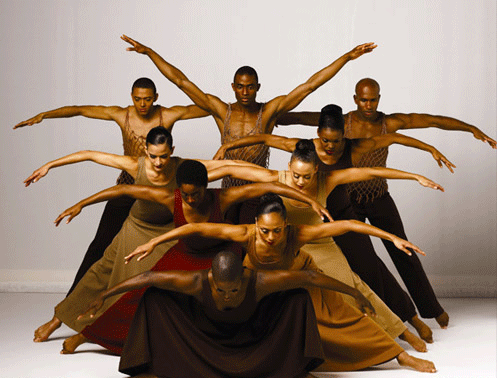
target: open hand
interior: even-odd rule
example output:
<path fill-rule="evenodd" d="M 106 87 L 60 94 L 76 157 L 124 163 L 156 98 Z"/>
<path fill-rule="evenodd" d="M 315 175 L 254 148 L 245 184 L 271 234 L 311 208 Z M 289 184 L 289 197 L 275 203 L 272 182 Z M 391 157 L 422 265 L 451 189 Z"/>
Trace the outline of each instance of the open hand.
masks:
<path fill-rule="evenodd" d="M 368 53 L 374 50 L 377 46 L 375 43 L 371 42 L 369 43 L 365 43 L 357 46 L 348 53 L 349 59 L 353 60 L 363 55 L 363 54 Z"/>
<path fill-rule="evenodd" d="M 42 114 L 39 114 L 27 120 L 21 122 L 14 126 L 13 129 L 16 129 L 25 126 L 30 126 L 39 123 L 43 120 L 43 118 Z"/>
<path fill-rule="evenodd" d="M 63 219 L 67 216 L 68 216 L 66 223 L 67 224 L 75 217 L 80 213 L 82 209 L 80 205 L 78 204 L 77 204 L 67 209 L 58 216 L 54 222 L 56 227 L 58 226 Z"/>
<path fill-rule="evenodd" d="M 24 181 L 25 187 L 29 186 L 31 183 L 35 183 L 36 182 L 43 177 L 48 173 L 49 169 L 46 165 L 43 166 L 36 170 L 25 180 Z"/>
<path fill-rule="evenodd" d="M 141 54 L 145 54 L 149 48 L 132 39 L 125 35 L 123 35 L 122 34 L 121 39 L 128 43 L 132 45 L 132 47 L 129 47 L 125 50 L 130 51 L 134 51 Z"/>
<path fill-rule="evenodd" d="M 426 256 L 426 255 L 420 248 L 413 244 L 408 241 L 398 237 L 395 237 L 392 241 L 397 248 L 403 251 L 408 255 L 411 257 L 412 253 L 409 249 L 411 249 L 420 254 L 424 256 Z"/>
<path fill-rule="evenodd" d="M 145 258 L 149 255 L 151 254 L 155 247 L 152 242 L 149 242 L 145 244 L 138 247 L 131 253 L 124 258 L 125 260 L 125 264 L 129 263 L 132 259 L 135 256 L 139 256 L 136 261 L 139 261 Z"/>

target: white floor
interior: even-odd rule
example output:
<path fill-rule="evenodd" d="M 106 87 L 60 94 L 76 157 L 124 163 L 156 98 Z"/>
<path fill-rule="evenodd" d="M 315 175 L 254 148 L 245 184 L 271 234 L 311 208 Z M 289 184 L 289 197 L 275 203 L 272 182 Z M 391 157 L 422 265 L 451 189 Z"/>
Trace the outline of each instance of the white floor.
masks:
<path fill-rule="evenodd" d="M 125 376 L 117 371 L 119 357 L 110 354 L 97 345 L 89 344 L 80 347 L 79 353 L 70 356 L 59 354 L 63 339 L 73 334 L 72 330 L 64 326 L 57 330 L 49 341 L 42 343 L 31 342 L 34 329 L 41 323 L 51 317 L 54 305 L 63 298 L 63 294 L 0 293 L 1 306 L 0 311 L 0 378 L 116 378 Z M 433 321 L 428 321 L 434 331 L 435 343 L 429 346 L 429 353 L 415 353 L 401 340 L 401 344 L 410 353 L 418 357 L 430 359 L 436 363 L 438 371 L 434 377 L 441 378 L 497 378 L 497 329 L 497 299 L 451 299 L 440 300 L 451 317 L 451 322 L 448 330 L 440 330 Z M 420 377 L 421 373 L 403 369 L 392 361 L 381 366 L 358 372 L 336 373 L 320 373 L 318 377 L 351 378 L 365 378 Z"/>

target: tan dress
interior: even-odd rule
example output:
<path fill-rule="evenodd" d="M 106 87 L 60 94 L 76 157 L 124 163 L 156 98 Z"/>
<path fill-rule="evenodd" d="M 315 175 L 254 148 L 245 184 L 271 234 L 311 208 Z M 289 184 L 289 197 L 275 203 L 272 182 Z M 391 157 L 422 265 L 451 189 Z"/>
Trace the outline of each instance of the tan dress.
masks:
<path fill-rule="evenodd" d="M 308 288 L 318 323 L 318 328 L 326 360 L 317 370 L 322 371 L 344 371 L 361 369 L 388 361 L 400 354 L 403 350 L 383 329 L 370 318 L 365 316 L 357 309 L 344 301 L 344 297 L 351 297 L 334 291 L 315 288 Z M 290 224 L 286 229 L 287 235 L 286 246 L 280 259 L 272 262 L 261 261 L 256 254 L 256 237 L 254 232 L 251 236 L 247 245 L 247 254 L 243 263 L 248 269 L 261 270 L 281 269 L 288 270 L 319 270 L 310 255 L 301 250 L 295 250 L 296 240 L 296 227 Z"/>
<path fill-rule="evenodd" d="M 163 205 L 153 202 L 141 200 L 136 200 L 123 226 L 104 253 L 103 257 L 95 263 L 91 267 L 78 284 L 72 293 L 55 307 L 55 316 L 71 328 L 78 332 L 82 331 L 84 327 L 92 323 L 120 298 L 123 294 L 114 296 L 105 301 L 104 306 L 97 312 L 93 318 L 86 316 L 79 320 L 75 320 L 80 314 L 87 310 L 89 304 L 103 291 L 128 278 L 148 270 L 153 267 L 166 251 L 174 245 L 176 241 L 167 242 L 160 245 L 145 259 L 139 262 L 135 259 L 124 265 L 124 257 L 130 253 L 137 247 L 147 242 L 151 239 L 169 231 L 174 228 L 173 217 L 168 208 Z M 145 166 L 145 157 L 140 157 L 138 161 L 138 171 L 135 183 L 139 185 L 157 186 L 148 181 Z M 177 187 L 175 179 L 172 179 L 168 184 L 161 187 L 173 190 Z M 171 162 L 176 170 L 183 159 L 175 157 Z"/>
<path fill-rule="evenodd" d="M 394 314 L 384 302 L 371 290 L 367 284 L 363 282 L 357 274 L 353 272 L 341 250 L 331 237 L 317 240 L 307 244 L 300 249 L 311 256 L 319 269 L 325 274 L 359 290 L 373 305 L 378 315 L 373 319 L 394 339 L 404 332 L 407 328 L 398 316 Z M 298 207 L 294 205 L 287 199 L 283 198 L 284 204 L 287 210 L 288 223 L 293 224 L 322 224 L 320 217 L 315 213 L 311 207 Z M 317 175 L 318 187 L 317 200 L 321 205 L 326 206 L 326 173 L 318 171 Z M 279 171 L 279 182 L 286 184 L 286 171 Z M 353 306 L 355 306 L 355 301 L 352 297 L 345 295 L 343 299 Z"/>

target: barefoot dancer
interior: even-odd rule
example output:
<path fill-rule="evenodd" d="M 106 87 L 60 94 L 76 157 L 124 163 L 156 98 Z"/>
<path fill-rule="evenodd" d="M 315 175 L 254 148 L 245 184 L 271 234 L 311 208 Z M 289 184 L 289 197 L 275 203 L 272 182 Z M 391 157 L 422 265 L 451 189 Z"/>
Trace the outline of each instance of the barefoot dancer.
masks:
<path fill-rule="evenodd" d="M 311 257 L 300 249 L 311 241 L 332 236 L 353 230 L 392 240 L 402 249 L 406 251 L 406 247 L 413 247 L 420 252 L 416 247 L 397 238 L 391 239 L 391 235 L 373 227 L 357 221 L 343 221 L 314 225 L 287 225 L 285 208 L 279 197 L 271 194 L 263 197 L 257 211 L 256 225 L 219 225 L 203 223 L 195 225 L 186 225 L 176 229 L 144 245 L 128 256 L 128 261 L 135 256 L 146 255 L 160 242 L 192 235 L 218 238 L 242 243 L 247 251 L 244 266 L 266 269 L 318 270 Z M 319 324 L 319 331 L 327 360 L 323 369 L 344 370 L 354 370 L 384 362 L 397 357 L 400 363 L 408 363 L 412 367 L 422 371 L 431 371 L 435 367 L 428 361 L 413 359 L 406 353 L 379 327 L 367 317 L 362 316 L 359 311 L 344 302 L 341 296 L 318 290 L 310 291 Z M 363 294 L 356 290 L 355 298 L 364 298 Z"/>
<path fill-rule="evenodd" d="M 435 148 L 413 138 L 393 133 L 372 138 L 351 140 L 343 138 L 343 119 L 340 107 L 333 104 L 323 108 L 319 122 L 318 135 L 314 142 L 319 159 L 319 170 L 323 171 L 350 168 L 367 153 L 392 144 L 397 143 L 424 150 L 431 153 L 439 165 L 445 164 L 451 172 L 453 165 Z M 408 295 L 403 290 L 384 264 L 376 254 L 369 238 L 360 235 L 348 234 L 334 238 L 346 257 L 353 271 L 357 273 L 403 321 L 409 321 L 425 341 L 432 342 L 432 333 L 428 326 L 418 318 L 414 305 Z M 291 152 L 295 148 L 298 138 L 288 138 L 271 135 L 261 135 L 247 138 L 222 146 L 214 158 L 221 158 L 227 149 L 234 148 L 255 143 L 264 143 L 269 146 L 278 148 Z M 328 209 L 334 219 L 358 219 L 353 210 L 345 186 L 341 185 L 331 192 L 327 199 Z"/>
<path fill-rule="evenodd" d="M 145 137 L 152 127 L 160 125 L 171 131 L 176 121 L 202 117 L 209 114 L 195 106 L 175 106 L 168 108 L 154 104 L 158 96 L 154 82 L 147 78 L 140 78 L 133 83 L 131 97 L 134 105 L 125 107 L 113 106 L 68 106 L 44 112 L 17 124 L 14 129 L 26 126 L 31 126 L 49 118 L 67 118 L 81 115 L 90 118 L 113 121 L 120 127 L 123 140 L 124 155 L 134 157 L 145 156 Z M 70 294 L 79 281 L 93 263 L 102 257 L 103 253 L 121 228 L 124 221 L 128 215 L 134 201 L 126 196 L 112 201 L 107 202 L 96 232 L 94 239 L 91 243 L 78 270 L 72 285 L 67 294 Z M 117 181 L 118 184 L 133 184 L 133 178 L 123 170 Z M 35 337 L 35 341 L 43 341 L 43 338 L 39 339 Z"/>
<path fill-rule="evenodd" d="M 153 50 L 128 37 L 123 35 L 122 39 L 132 45 L 128 50 L 147 55 L 166 78 L 181 89 L 193 102 L 213 116 L 221 135 L 221 144 L 235 140 L 248 135 L 271 134 L 278 117 L 294 108 L 304 100 L 308 95 L 334 77 L 346 63 L 372 51 L 377 46 L 372 43 L 361 44 L 312 76 L 304 83 L 300 85 L 286 95 L 279 96 L 265 103 L 258 103 L 255 98 L 260 87 L 257 74 L 253 68 L 246 66 L 242 67 L 236 71 L 232 85 L 236 100 L 235 104 L 227 104 L 214 95 L 204 93 L 178 69 L 166 61 Z M 263 146 L 257 146 L 238 150 L 227 157 L 231 159 L 243 160 L 267 167 L 269 156 L 268 149 Z M 255 206 L 254 203 L 245 205 L 249 209 L 239 210 L 244 219 L 252 223 Z M 240 185 L 247 182 L 226 180 L 222 182 L 224 187 Z"/>
<path fill-rule="evenodd" d="M 122 195 L 128 195 L 144 202 L 156 202 L 173 213 L 176 227 L 189 223 L 204 222 L 224 222 L 224 215 L 229 206 L 248 199 L 261 196 L 269 191 L 303 201 L 313 207 L 320 216 L 327 215 L 326 210 L 314 200 L 310 199 L 303 194 L 287 186 L 276 183 L 260 183 L 225 189 L 207 189 L 208 172 L 204 165 L 198 161 L 186 160 L 177 168 L 176 181 L 178 188 L 173 192 L 164 189 L 132 185 L 118 185 L 96 194 L 65 211 L 56 219 L 57 223 L 67 216 L 70 221 L 84 207 L 111 198 Z M 88 339 L 98 343 L 116 353 L 120 353 L 131 321 L 142 292 L 129 293 L 112 305 L 113 301 L 107 303 L 113 307 L 106 306 L 93 318 L 75 319 L 82 309 L 99 293 L 86 274 L 71 296 L 67 297 L 56 309 L 56 316 L 66 324 L 80 333 L 64 341 L 63 354 L 73 353 L 76 348 Z M 225 243 L 217 239 L 196 238 L 185 238 L 167 250 L 163 248 L 155 253 L 152 260 L 154 264 L 151 270 L 196 270 L 209 268 L 214 254 L 220 250 L 227 248 Z M 123 280 L 123 274 L 129 276 L 127 269 L 119 277 L 116 273 L 123 269 L 125 255 L 133 250 L 126 247 L 118 251 L 113 259 L 112 274 L 97 274 L 104 269 L 97 269 L 98 266 L 108 266 L 108 262 L 100 260 L 90 269 L 98 277 L 90 276 L 93 280 L 98 279 L 100 291 L 104 290 L 116 283 L 116 277 Z M 150 263 L 133 263 L 135 270 L 141 271 L 150 269 Z M 230 247 L 241 254 L 238 246 Z M 135 238 L 132 234 L 127 237 Z"/>

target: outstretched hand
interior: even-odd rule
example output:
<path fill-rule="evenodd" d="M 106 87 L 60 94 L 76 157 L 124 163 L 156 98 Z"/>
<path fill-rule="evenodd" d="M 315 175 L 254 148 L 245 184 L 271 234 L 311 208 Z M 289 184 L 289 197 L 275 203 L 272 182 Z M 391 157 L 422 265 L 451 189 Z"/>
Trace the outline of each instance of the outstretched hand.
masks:
<path fill-rule="evenodd" d="M 67 209 L 58 216 L 54 222 L 56 227 L 58 226 L 63 219 L 67 216 L 68 216 L 66 223 L 67 224 L 82 211 L 82 207 L 78 204 L 75 205 Z"/>
<path fill-rule="evenodd" d="M 334 221 L 327 209 L 320 204 L 316 201 L 315 200 L 312 204 L 312 208 L 319 216 L 324 222 L 325 218 L 326 218 L 331 222 L 333 222 Z"/>
<path fill-rule="evenodd" d="M 435 149 L 432 153 L 433 158 L 435 159 L 440 167 L 443 168 L 443 164 L 444 165 L 448 168 L 451 173 L 455 173 L 454 172 L 453 168 L 456 168 L 456 166 L 452 163 L 441 153 L 437 150 Z"/>
<path fill-rule="evenodd" d="M 39 123 L 43 120 L 43 118 L 42 114 L 39 114 L 27 120 L 21 122 L 14 126 L 13 129 L 16 129 L 25 126 L 30 126 Z"/>
<path fill-rule="evenodd" d="M 423 176 L 421 176 L 418 178 L 418 182 L 423 186 L 434 189 L 444 192 L 444 188 L 440 185 L 427 178 Z"/>
<path fill-rule="evenodd" d="M 132 45 L 132 47 L 129 47 L 125 50 L 130 51 L 134 51 L 141 54 L 145 54 L 148 49 L 149 48 L 145 46 L 138 42 L 123 34 L 121 37 L 121 39 L 128 43 Z"/>
<path fill-rule="evenodd" d="M 408 241 L 401 238 L 395 236 L 393 240 L 392 241 L 397 248 L 403 251 L 408 255 L 411 256 L 412 252 L 408 249 L 411 249 L 420 254 L 424 256 L 426 256 L 425 252 L 423 252 L 420 248 Z"/>
<path fill-rule="evenodd" d="M 497 149 L 497 142 L 491 138 L 489 137 L 480 130 L 476 128 L 473 130 L 473 134 L 476 139 L 480 140 L 489 144 L 493 149 Z"/>
<path fill-rule="evenodd" d="M 371 42 L 369 43 L 365 43 L 357 46 L 348 53 L 349 59 L 353 60 L 363 55 L 363 54 L 368 53 L 374 50 L 377 46 L 375 43 Z"/>
<path fill-rule="evenodd" d="M 152 242 L 147 243 L 137 247 L 133 252 L 128 255 L 124 257 L 125 261 L 125 264 L 127 264 L 134 258 L 132 257 L 139 256 L 136 261 L 140 261 L 145 258 L 152 253 L 155 247 Z"/>
<path fill-rule="evenodd" d="M 45 164 L 44 166 L 43 166 L 36 170 L 25 180 L 23 182 L 25 185 L 25 187 L 29 186 L 31 183 L 35 183 L 36 182 L 43 177 L 48 173 L 49 169 Z"/>
<path fill-rule="evenodd" d="M 376 317 L 376 312 L 373 306 L 370 302 L 363 294 L 359 292 L 357 296 L 355 297 L 356 305 L 365 316 L 369 316 Z"/>
<path fill-rule="evenodd" d="M 93 318 L 96 312 L 103 306 L 104 300 L 101 296 L 99 296 L 92 302 L 91 302 L 88 308 L 84 313 L 80 314 L 77 318 L 77 320 L 79 320 L 84 317 L 89 315 L 91 319 L 92 318 Z"/>

